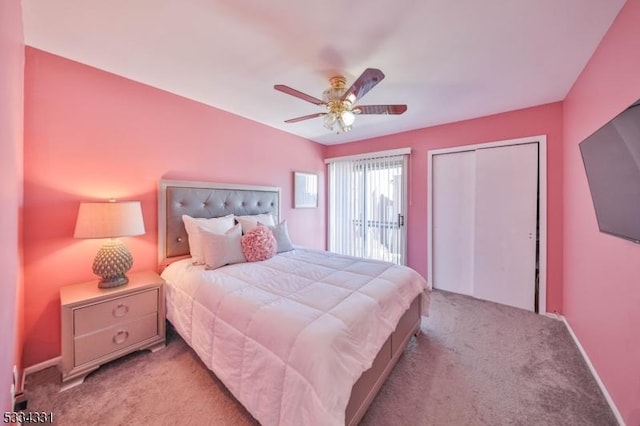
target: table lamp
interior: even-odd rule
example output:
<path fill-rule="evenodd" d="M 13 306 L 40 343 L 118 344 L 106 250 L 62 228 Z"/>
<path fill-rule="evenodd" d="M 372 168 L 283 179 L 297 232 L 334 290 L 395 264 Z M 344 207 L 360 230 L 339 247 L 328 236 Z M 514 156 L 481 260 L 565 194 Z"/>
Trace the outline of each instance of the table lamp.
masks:
<path fill-rule="evenodd" d="M 81 202 L 78 213 L 74 234 L 74 238 L 109 238 L 99 250 L 93 262 L 93 273 L 103 278 L 99 281 L 98 288 L 110 288 L 126 284 L 128 280 L 125 274 L 133 265 L 132 255 L 129 250 L 119 237 L 142 235 L 145 231 L 140 202 L 134 201 L 117 202 L 113 201 L 106 202 Z"/>

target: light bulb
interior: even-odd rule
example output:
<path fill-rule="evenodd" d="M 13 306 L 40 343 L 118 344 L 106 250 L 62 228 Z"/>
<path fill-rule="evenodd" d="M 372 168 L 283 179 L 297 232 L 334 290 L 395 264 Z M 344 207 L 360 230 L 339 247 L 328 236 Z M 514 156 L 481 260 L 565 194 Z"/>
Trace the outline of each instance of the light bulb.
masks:
<path fill-rule="evenodd" d="M 354 123 L 355 119 L 355 115 L 352 111 L 346 110 L 341 113 L 341 117 L 342 121 L 346 126 L 350 126 Z"/>
<path fill-rule="evenodd" d="M 347 132 L 351 130 L 351 125 L 345 123 L 341 115 L 338 119 L 338 123 L 341 131 L 346 133 Z"/>

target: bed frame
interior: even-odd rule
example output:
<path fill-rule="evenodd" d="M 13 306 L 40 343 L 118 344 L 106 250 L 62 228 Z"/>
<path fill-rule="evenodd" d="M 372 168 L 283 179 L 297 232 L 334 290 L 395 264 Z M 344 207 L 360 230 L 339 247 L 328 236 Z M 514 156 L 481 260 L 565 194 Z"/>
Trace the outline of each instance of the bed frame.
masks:
<path fill-rule="evenodd" d="M 187 235 L 181 216 L 187 214 L 193 217 L 209 218 L 223 216 L 228 214 L 247 215 L 270 213 L 278 220 L 280 216 L 280 191 L 279 187 L 249 185 L 219 184 L 207 182 L 167 180 L 161 180 L 159 185 L 158 204 L 158 261 L 161 269 L 173 261 L 183 258 L 189 254 Z M 358 424 L 402 353 L 411 336 L 419 333 L 421 316 L 420 296 L 418 296 L 401 318 L 395 330 L 387 340 L 374 360 L 371 368 L 363 373 L 353 386 L 350 399 L 345 412 L 346 425 Z"/>

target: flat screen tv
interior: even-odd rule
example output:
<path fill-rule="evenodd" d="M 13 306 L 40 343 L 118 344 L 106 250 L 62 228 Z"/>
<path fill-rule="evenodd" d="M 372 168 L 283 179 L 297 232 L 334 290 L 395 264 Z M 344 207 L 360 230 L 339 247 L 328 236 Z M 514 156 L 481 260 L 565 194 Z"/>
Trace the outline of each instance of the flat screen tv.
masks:
<path fill-rule="evenodd" d="M 579 144 L 586 172 L 592 199 L 600 231 L 640 244 L 640 100 L 639 100 Z"/>

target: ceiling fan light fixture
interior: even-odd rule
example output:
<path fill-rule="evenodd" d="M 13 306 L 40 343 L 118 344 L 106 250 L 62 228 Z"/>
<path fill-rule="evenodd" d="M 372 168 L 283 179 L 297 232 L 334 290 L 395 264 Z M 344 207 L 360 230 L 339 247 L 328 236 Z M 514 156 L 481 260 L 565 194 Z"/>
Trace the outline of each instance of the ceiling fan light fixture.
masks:
<path fill-rule="evenodd" d="M 337 124 L 336 133 L 344 133 L 350 131 L 355 120 L 355 115 L 351 111 L 345 110 L 340 111 L 331 111 L 324 116 L 324 127 L 330 130 L 333 131 Z"/>

